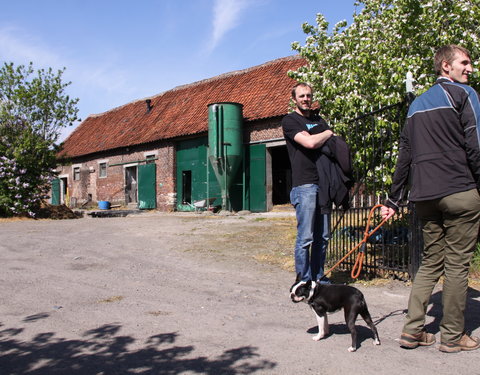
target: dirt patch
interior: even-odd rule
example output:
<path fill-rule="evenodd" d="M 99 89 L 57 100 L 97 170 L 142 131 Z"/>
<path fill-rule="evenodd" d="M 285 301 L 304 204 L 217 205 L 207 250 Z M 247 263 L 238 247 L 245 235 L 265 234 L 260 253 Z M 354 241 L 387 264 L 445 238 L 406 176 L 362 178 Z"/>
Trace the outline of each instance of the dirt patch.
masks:
<path fill-rule="evenodd" d="M 7 222 L 22 221 L 40 219 L 62 220 L 65 219 L 77 219 L 82 217 L 82 215 L 73 211 L 65 205 L 52 205 L 46 202 L 42 202 L 40 209 L 37 212 L 35 218 L 24 216 L 4 217 L 0 217 L 0 222 Z"/>
<path fill-rule="evenodd" d="M 48 203 L 43 202 L 37 214 L 36 218 L 43 219 L 61 220 L 64 219 L 76 219 L 80 217 L 79 215 L 74 212 L 64 204 L 60 205 L 52 205 Z"/>

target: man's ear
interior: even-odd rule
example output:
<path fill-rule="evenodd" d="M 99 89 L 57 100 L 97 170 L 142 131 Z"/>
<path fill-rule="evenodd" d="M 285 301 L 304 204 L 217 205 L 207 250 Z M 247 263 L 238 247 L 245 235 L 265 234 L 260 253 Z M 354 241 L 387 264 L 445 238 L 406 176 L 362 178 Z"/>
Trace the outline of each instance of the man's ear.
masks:
<path fill-rule="evenodd" d="M 442 60 L 441 66 L 442 70 L 442 72 L 447 74 L 448 76 L 451 69 L 451 64 L 446 61 L 447 60 Z"/>

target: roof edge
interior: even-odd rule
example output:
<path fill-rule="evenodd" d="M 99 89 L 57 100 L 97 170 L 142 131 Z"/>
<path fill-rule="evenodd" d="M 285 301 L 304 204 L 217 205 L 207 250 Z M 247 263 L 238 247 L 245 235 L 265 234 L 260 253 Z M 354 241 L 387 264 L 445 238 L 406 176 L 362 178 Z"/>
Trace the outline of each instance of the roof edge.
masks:
<path fill-rule="evenodd" d="M 100 113 L 88 115 L 84 121 L 90 117 L 98 117 L 103 115 L 120 109 L 126 106 L 149 99 L 161 97 L 167 93 L 185 89 L 193 87 L 198 85 L 207 83 L 212 82 L 236 75 L 245 74 L 257 69 L 285 61 L 300 60 L 304 58 L 299 55 L 300 54 L 294 55 L 280 58 L 273 60 L 251 67 L 239 70 L 223 73 L 219 75 L 201 80 L 186 84 L 177 86 L 173 88 L 151 96 L 147 96 L 142 98 L 136 99 L 129 102 Z"/>

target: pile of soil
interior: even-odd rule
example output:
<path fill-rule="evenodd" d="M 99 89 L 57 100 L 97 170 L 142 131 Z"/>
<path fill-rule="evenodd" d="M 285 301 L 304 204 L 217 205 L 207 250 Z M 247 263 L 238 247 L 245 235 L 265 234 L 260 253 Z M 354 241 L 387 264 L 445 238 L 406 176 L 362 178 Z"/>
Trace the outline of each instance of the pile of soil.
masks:
<path fill-rule="evenodd" d="M 74 212 L 64 204 L 60 205 L 52 205 L 48 203 L 44 202 L 43 203 L 35 218 L 60 220 L 61 219 L 76 219 L 80 217 L 79 215 Z"/>

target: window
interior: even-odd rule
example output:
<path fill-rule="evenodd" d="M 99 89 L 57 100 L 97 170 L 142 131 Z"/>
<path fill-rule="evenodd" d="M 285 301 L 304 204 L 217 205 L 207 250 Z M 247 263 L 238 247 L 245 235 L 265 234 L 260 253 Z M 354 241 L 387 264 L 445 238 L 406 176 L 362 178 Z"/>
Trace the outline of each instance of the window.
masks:
<path fill-rule="evenodd" d="M 147 161 L 146 160 L 146 164 L 151 164 L 155 163 L 156 157 L 156 155 L 152 154 L 150 155 L 146 155 L 146 157 L 145 157 Z"/>
<path fill-rule="evenodd" d="M 75 181 L 79 181 L 80 179 L 80 167 L 74 167 L 73 170 L 73 180 Z"/>
<path fill-rule="evenodd" d="M 107 177 L 107 163 L 103 162 L 104 163 L 99 163 L 99 176 L 100 178 L 104 178 Z"/>

